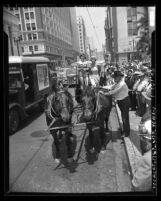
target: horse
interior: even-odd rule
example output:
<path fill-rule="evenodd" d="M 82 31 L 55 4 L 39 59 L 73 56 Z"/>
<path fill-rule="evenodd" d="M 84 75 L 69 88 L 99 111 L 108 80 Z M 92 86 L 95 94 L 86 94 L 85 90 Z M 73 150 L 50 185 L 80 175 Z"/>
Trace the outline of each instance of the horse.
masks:
<path fill-rule="evenodd" d="M 82 97 L 83 91 L 85 87 L 91 85 L 91 83 L 89 77 L 90 69 L 87 70 L 81 69 L 78 70 L 77 80 L 77 84 L 75 92 L 75 99 L 80 105 L 82 102 Z"/>
<path fill-rule="evenodd" d="M 87 124 L 87 127 L 89 131 L 90 147 L 91 152 L 94 148 L 93 136 L 93 132 L 96 128 L 97 127 L 99 128 L 99 132 L 101 143 L 102 150 L 103 149 L 105 149 L 105 137 L 104 126 L 104 122 L 106 122 L 106 130 L 108 130 L 108 120 L 112 106 L 112 96 L 105 96 L 101 94 L 98 93 L 97 89 L 95 89 L 90 86 L 86 86 L 84 89 L 82 96 L 82 101 L 83 111 L 82 115 L 80 119 L 82 120 L 82 119 L 86 122 L 95 121 L 95 123 L 93 125 Z"/>
<path fill-rule="evenodd" d="M 58 127 L 70 124 L 72 119 L 72 115 L 74 110 L 73 107 L 73 101 L 72 96 L 66 89 L 62 88 L 60 89 L 59 87 L 59 89 L 49 96 L 47 102 L 46 113 L 45 111 L 46 116 L 46 120 L 48 127 L 49 125 L 51 126 L 50 128 Z M 50 130 L 50 134 L 52 135 L 53 139 L 52 150 L 53 158 L 57 159 L 61 159 L 60 146 L 63 136 L 63 132 L 65 135 L 65 141 L 67 149 L 67 161 L 69 158 L 69 160 L 73 157 L 72 148 L 72 144 L 73 136 L 71 132 L 70 128 L 62 128 L 64 129 Z"/>

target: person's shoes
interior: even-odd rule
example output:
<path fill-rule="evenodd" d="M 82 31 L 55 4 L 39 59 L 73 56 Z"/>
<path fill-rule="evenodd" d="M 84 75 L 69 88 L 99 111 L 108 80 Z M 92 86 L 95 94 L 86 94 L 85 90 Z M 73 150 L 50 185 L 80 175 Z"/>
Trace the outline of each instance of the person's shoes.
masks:
<path fill-rule="evenodd" d="M 101 149 L 101 153 L 104 154 L 106 152 L 106 148 L 104 144 Z"/>
<path fill-rule="evenodd" d="M 72 158 L 67 158 L 67 162 L 70 163 L 74 162 L 73 161 L 73 158 L 71 157 Z"/>
<path fill-rule="evenodd" d="M 95 148 L 94 147 L 90 149 L 89 151 L 92 155 L 95 151 Z"/>

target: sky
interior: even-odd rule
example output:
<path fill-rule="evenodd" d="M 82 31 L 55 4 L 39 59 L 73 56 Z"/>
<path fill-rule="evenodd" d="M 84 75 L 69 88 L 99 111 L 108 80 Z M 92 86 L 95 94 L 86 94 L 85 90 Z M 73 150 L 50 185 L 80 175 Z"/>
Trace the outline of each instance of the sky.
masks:
<path fill-rule="evenodd" d="M 87 36 L 92 37 L 93 37 L 94 45 L 95 48 L 97 48 L 97 51 L 102 51 L 102 44 L 105 44 L 105 33 L 104 29 L 106 14 L 106 7 L 83 7 L 76 7 L 76 12 L 77 16 L 82 16 L 85 22 L 85 24 Z M 88 16 L 88 12 L 89 11 L 92 21 L 90 19 L 89 14 Z M 93 26 L 94 25 L 95 27 L 95 32 Z M 93 24 L 92 26 L 92 23 L 93 21 Z M 88 11 L 87 10 L 87 8 L 88 8 Z M 96 35 L 95 33 L 96 31 Z"/>

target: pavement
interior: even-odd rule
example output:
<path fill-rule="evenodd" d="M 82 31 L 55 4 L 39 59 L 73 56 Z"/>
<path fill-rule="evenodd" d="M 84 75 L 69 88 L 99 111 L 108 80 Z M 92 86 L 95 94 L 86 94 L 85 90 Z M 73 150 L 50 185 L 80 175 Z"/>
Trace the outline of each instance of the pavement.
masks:
<path fill-rule="evenodd" d="M 130 166 L 131 170 L 131 177 L 135 167 L 135 166 L 137 162 L 140 158 L 142 156 L 141 152 L 140 143 L 140 137 L 138 135 L 138 126 L 141 120 L 141 117 L 138 117 L 135 113 L 135 111 L 129 111 L 130 125 L 130 136 L 124 138 L 124 142 L 126 150 L 126 154 L 127 153 Z M 121 125 L 122 126 L 121 112 L 117 104 L 116 107 Z"/>
<path fill-rule="evenodd" d="M 113 108 L 110 115 L 109 122 L 110 133 L 106 133 L 109 139 L 107 144 L 105 153 L 101 153 L 92 155 L 88 155 L 87 149 L 88 145 L 88 131 L 85 139 L 80 156 L 75 168 L 75 171 L 72 172 L 62 164 L 58 165 L 53 159 L 51 148 L 53 140 L 51 135 L 43 132 L 47 127 L 44 114 L 39 114 L 31 121 L 24 127 L 16 133 L 10 137 L 9 144 L 10 151 L 9 160 L 9 168 L 10 172 L 9 176 L 10 192 L 26 192 L 69 193 L 106 193 L 127 192 L 131 192 L 131 179 L 129 173 L 129 167 L 125 150 L 120 134 L 118 120 L 116 114 L 115 108 Z M 74 127 L 72 132 L 76 137 L 77 144 L 74 157 L 76 159 L 83 134 L 84 134 L 85 126 L 81 126 L 77 127 Z M 99 140 L 98 135 L 95 142 L 99 146 Z M 76 116 L 72 118 L 76 119 Z"/>

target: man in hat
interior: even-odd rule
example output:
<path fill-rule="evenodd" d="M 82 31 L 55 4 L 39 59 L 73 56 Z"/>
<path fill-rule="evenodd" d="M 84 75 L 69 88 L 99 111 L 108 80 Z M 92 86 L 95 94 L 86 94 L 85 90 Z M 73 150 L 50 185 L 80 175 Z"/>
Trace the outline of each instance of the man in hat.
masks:
<path fill-rule="evenodd" d="M 135 192 L 136 191 L 151 191 L 152 185 L 152 171 L 151 148 L 151 120 L 149 120 L 145 122 L 144 127 L 145 125 L 146 134 L 139 134 L 140 136 L 140 146 L 143 153 L 143 155 L 137 163 L 133 171 L 132 185 Z"/>
<path fill-rule="evenodd" d="M 141 122 L 145 122 L 147 119 L 151 118 L 151 84 L 150 84 L 147 89 L 146 91 L 142 92 L 142 100 L 146 105 L 146 111 L 141 120 Z"/>
<path fill-rule="evenodd" d="M 130 131 L 129 114 L 129 108 L 130 104 L 128 92 L 128 87 L 125 82 L 124 79 L 124 74 L 120 71 L 114 71 L 114 75 L 113 75 L 115 83 L 109 92 L 103 92 L 101 91 L 99 92 L 105 95 L 112 95 L 115 99 L 116 100 L 121 111 L 121 114 L 123 123 L 123 127 L 125 135 L 125 137 L 128 137 L 130 135 Z M 123 136 L 124 138 L 124 133 Z"/>
<path fill-rule="evenodd" d="M 132 78 L 133 70 L 131 69 L 129 69 L 127 73 L 127 76 L 125 78 L 125 82 L 127 85 L 129 89 L 129 93 L 128 91 L 130 102 L 130 107 L 131 109 L 133 105 L 132 102 L 132 87 L 133 83 Z"/>
<path fill-rule="evenodd" d="M 136 97 L 138 105 L 137 113 L 140 117 L 141 116 L 145 113 L 146 105 L 142 102 L 141 98 L 142 100 L 141 95 L 142 97 L 141 93 L 148 85 L 149 84 L 149 80 L 150 80 L 146 72 L 145 71 L 141 77 L 140 75 L 140 81 L 136 89 Z"/>

